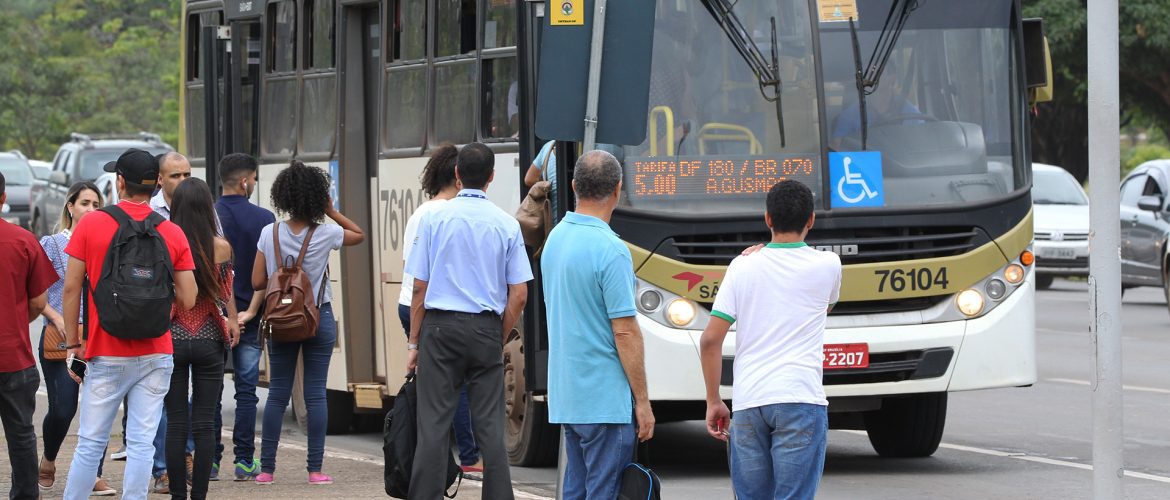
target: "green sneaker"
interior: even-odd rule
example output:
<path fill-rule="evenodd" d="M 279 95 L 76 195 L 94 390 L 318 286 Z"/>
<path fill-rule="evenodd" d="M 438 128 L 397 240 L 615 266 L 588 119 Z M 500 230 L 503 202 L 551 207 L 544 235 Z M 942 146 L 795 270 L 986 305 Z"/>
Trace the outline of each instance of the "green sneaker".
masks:
<path fill-rule="evenodd" d="M 254 458 L 250 464 L 246 464 L 242 462 L 237 462 L 235 465 L 235 481 L 248 481 L 253 479 L 260 473 L 260 461 Z"/>
<path fill-rule="evenodd" d="M 219 481 L 219 471 L 220 467 L 219 464 L 214 463 L 213 462 L 209 480 L 212 481 Z"/>

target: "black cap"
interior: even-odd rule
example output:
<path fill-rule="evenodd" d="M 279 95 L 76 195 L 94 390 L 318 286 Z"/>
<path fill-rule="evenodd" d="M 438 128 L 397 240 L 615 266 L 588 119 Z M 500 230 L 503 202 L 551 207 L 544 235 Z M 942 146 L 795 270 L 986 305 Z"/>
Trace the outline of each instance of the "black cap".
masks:
<path fill-rule="evenodd" d="M 139 185 L 152 186 L 157 184 L 159 173 L 159 162 L 157 157 L 144 150 L 133 148 L 126 150 L 117 160 L 105 164 L 104 171 L 113 172 L 124 178 L 126 182 Z"/>

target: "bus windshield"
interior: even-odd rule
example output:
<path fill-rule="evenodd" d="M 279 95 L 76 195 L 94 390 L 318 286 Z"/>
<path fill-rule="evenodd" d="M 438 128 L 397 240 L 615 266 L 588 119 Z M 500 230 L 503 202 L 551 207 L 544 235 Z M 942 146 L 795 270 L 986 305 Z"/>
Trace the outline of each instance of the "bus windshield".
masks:
<path fill-rule="evenodd" d="M 862 127 L 851 29 L 849 21 L 820 22 L 829 150 L 844 153 L 866 151 L 879 152 L 884 207 L 962 204 L 998 198 L 1027 185 L 1027 169 L 1020 167 L 1018 149 L 1022 127 L 1012 126 L 1022 119 L 1022 94 L 1018 88 L 1010 24 L 1011 1 L 972 2 L 964 0 L 936 0 L 914 3 L 900 36 L 896 37 L 877 83 L 864 98 L 867 126 Z M 859 44 L 860 66 L 868 67 L 894 0 L 871 0 L 857 3 L 856 36 Z M 835 196 L 832 208 L 849 208 L 847 202 L 837 205 Z M 867 132 L 867 140 L 862 143 L 862 131 Z"/>
<path fill-rule="evenodd" d="M 816 77 L 809 1 L 734 2 L 732 12 L 761 53 L 771 59 L 773 18 L 776 28 L 782 109 L 785 124 L 783 145 L 775 103 L 765 99 L 760 82 L 716 20 L 700 0 L 658 0 L 651 67 L 648 137 L 641 145 L 624 147 L 619 150 L 625 173 L 623 204 L 624 208 L 656 212 L 716 214 L 761 212 L 767 191 L 780 179 L 793 178 L 807 183 L 815 194 L 821 207 L 821 149 Z"/>

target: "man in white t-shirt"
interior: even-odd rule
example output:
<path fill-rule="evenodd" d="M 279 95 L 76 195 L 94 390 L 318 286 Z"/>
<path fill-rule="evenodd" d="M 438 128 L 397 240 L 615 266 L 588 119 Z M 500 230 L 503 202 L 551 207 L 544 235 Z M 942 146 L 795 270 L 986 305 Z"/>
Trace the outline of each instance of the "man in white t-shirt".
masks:
<path fill-rule="evenodd" d="M 804 240 L 815 221 L 812 192 L 798 181 L 787 180 L 774 185 L 768 194 L 765 221 L 772 231 L 772 241 L 757 252 L 738 257 L 729 265 L 712 308 L 710 321 L 701 338 L 701 359 L 707 395 L 707 432 L 717 439 L 730 440 L 732 483 L 740 498 L 812 499 L 815 495 L 823 469 L 827 428 L 827 402 L 822 383 L 823 339 L 827 313 L 840 297 L 841 265 L 838 255 L 809 248 Z M 732 323 L 737 323 L 733 386 L 733 415 L 719 395 L 722 366 L 722 346 Z"/>

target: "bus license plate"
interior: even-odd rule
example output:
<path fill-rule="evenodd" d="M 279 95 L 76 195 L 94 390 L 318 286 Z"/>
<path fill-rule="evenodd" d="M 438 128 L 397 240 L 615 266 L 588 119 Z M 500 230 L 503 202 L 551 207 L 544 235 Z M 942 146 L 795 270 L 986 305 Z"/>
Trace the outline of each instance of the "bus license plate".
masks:
<path fill-rule="evenodd" d="M 861 343 L 859 344 L 826 344 L 823 349 L 824 355 L 823 369 L 827 370 L 834 369 L 848 369 L 867 368 L 869 364 L 868 344 Z"/>

